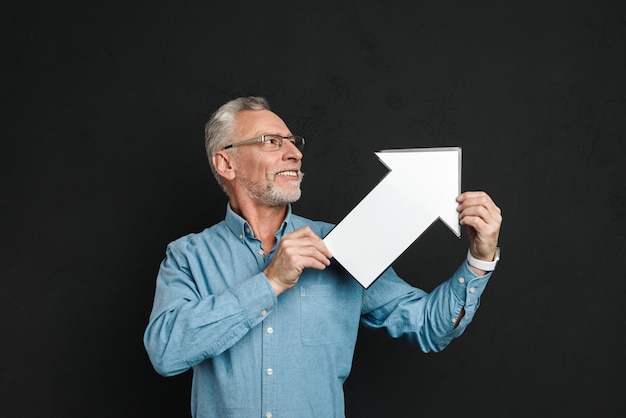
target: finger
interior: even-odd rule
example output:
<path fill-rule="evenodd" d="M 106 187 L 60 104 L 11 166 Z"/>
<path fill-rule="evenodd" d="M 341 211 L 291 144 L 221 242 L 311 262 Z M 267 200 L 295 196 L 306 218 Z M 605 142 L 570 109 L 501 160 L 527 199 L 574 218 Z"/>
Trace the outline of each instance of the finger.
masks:
<path fill-rule="evenodd" d="M 496 210 L 499 209 L 495 204 L 489 195 L 484 192 L 465 192 L 457 197 L 457 201 L 460 209 L 470 206 L 474 206 L 478 205 L 483 206 L 487 208 Z"/>
<path fill-rule="evenodd" d="M 310 227 L 306 226 L 298 229 L 288 234 L 283 237 L 282 241 L 286 241 L 286 245 L 304 246 L 309 245 L 314 247 L 327 258 L 333 258 L 331 253 L 326 246 L 323 240 L 316 234 L 312 231 Z"/>
<path fill-rule="evenodd" d="M 465 214 L 460 217 L 459 223 L 462 225 L 474 228 L 476 232 L 482 235 L 497 235 L 500 227 L 501 222 L 499 218 L 488 216 L 484 216 L 476 214 Z"/>
<path fill-rule="evenodd" d="M 475 198 L 484 198 L 482 197 L 488 198 L 490 201 L 491 199 L 487 193 L 483 191 L 466 191 L 457 196 L 456 200 L 460 203 L 468 199 Z"/>
<path fill-rule="evenodd" d="M 322 247 L 315 244 L 298 247 L 297 252 L 298 257 L 302 258 L 305 267 L 310 267 L 321 264 L 324 266 L 330 265 L 330 260 L 331 256 L 327 255 L 328 251 L 324 251 L 325 247 L 322 242 Z"/>
<path fill-rule="evenodd" d="M 498 217 L 496 213 L 483 206 L 471 206 L 463 209 L 459 215 L 459 219 L 462 220 L 468 217 L 474 217 L 482 219 L 485 223 L 492 223 L 497 222 Z"/>
<path fill-rule="evenodd" d="M 333 258 L 325 245 L 318 237 L 303 238 L 297 239 L 293 237 L 281 242 L 276 256 L 283 258 L 291 265 L 303 267 L 309 267 L 320 263 L 326 266 L 330 265 L 330 258 Z"/>
<path fill-rule="evenodd" d="M 330 261 L 327 257 L 324 257 L 320 258 L 308 258 L 304 264 L 305 268 L 311 268 L 319 270 L 323 270 L 330 265 Z"/>
<path fill-rule="evenodd" d="M 492 225 L 480 216 L 464 216 L 460 221 L 460 225 L 471 227 L 478 233 L 482 235 L 486 235 L 495 232 L 496 228 L 492 227 Z"/>
<path fill-rule="evenodd" d="M 500 223 L 501 217 L 501 211 L 489 197 L 485 195 L 483 196 L 477 196 L 465 199 L 457 208 L 457 210 L 460 214 L 460 218 L 469 215 L 476 215 L 484 217 L 487 220 L 493 220 Z"/>

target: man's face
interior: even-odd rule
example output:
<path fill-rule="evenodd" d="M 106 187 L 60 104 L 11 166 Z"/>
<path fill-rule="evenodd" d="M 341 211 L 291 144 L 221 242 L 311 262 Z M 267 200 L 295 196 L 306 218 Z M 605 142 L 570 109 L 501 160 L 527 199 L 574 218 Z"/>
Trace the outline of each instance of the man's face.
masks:
<path fill-rule="evenodd" d="M 277 206 L 295 202 L 299 199 L 301 194 L 300 185 L 303 175 L 300 170 L 302 155 L 301 151 L 289 141 L 285 140 L 280 148 L 274 151 L 266 151 L 261 144 L 244 145 L 235 149 L 238 154 L 236 168 L 236 176 L 234 180 L 253 200 L 268 206 Z M 277 134 L 283 136 L 292 135 L 283 120 L 269 110 L 250 110 L 238 113 L 235 117 L 236 126 L 235 135 L 237 142 L 257 137 L 263 134 Z"/>

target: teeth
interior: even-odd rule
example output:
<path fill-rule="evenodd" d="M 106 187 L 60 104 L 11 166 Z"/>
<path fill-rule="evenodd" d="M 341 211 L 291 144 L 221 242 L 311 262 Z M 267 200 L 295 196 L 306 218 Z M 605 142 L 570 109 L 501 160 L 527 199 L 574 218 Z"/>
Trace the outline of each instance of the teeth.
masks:
<path fill-rule="evenodd" d="M 297 177 L 297 173 L 293 171 L 284 171 L 286 172 L 281 172 L 277 173 L 277 175 L 286 176 Z"/>

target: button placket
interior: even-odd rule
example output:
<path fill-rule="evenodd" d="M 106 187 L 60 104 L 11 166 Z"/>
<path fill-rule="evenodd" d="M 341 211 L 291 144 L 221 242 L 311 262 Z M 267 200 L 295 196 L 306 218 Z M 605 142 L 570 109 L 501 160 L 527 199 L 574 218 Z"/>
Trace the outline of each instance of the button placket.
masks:
<path fill-rule="evenodd" d="M 263 331 L 262 334 L 262 371 L 263 375 L 262 380 L 262 397 L 263 395 L 262 403 L 265 416 L 273 417 L 273 409 L 275 406 L 275 394 L 276 390 L 275 385 L 275 378 L 274 374 L 277 372 L 274 367 L 274 334 L 274 329 L 273 322 L 270 316 L 265 316 L 262 324 L 261 325 Z"/>

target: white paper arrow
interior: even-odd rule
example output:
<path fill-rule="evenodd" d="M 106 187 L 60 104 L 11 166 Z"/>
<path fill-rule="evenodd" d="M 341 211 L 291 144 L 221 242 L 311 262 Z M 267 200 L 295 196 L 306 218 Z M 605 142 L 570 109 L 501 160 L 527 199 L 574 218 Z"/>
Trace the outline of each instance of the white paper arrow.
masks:
<path fill-rule="evenodd" d="M 456 197 L 461 191 L 461 147 L 431 148 L 386 150 L 376 153 L 377 157 L 391 170 L 380 183 L 324 238 L 324 242 L 338 262 L 366 289 L 436 220 L 441 219 L 459 238 L 461 233 L 458 218 Z"/>

